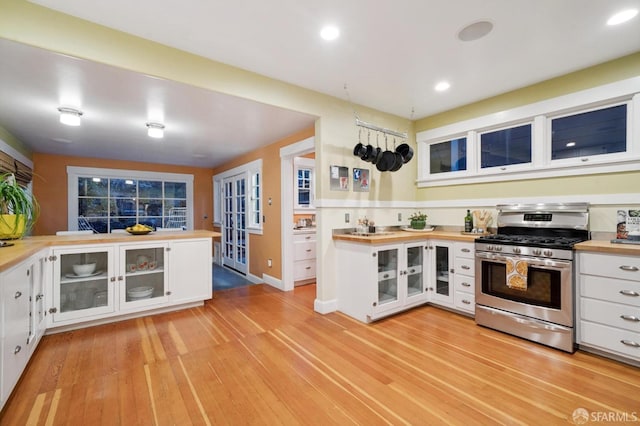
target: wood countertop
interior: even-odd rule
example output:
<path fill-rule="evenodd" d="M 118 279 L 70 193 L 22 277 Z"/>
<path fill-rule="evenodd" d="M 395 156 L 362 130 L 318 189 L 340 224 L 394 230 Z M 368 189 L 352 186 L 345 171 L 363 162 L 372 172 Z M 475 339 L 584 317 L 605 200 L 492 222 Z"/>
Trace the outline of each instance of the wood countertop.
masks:
<path fill-rule="evenodd" d="M 376 235 L 367 236 L 348 234 L 333 234 L 333 240 L 367 244 L 385 244 L 407 242 L 429 239 L 437 239 L 457 241 L 468 242 L 474 242 L 476 238 L 481 234 L 475 235 L 463 234 L 459 232 L 445 231 L 416 232 L 402 231 L 398 231 Z"/>
<path fill-rule="evenodd" d="M 640 245 L 636 244 L 612 243 L 607 240 L 589 240 L 577 244 L 573 247 L 578 251 L 586 251 L 603 253 L 627 255 L 633 255 L 640 256 Z"/>
<path fill-rule="evenodd" d="M 99 234 L 87 235 L 71 235 L 59 236 L 51 235 L 27 237 L 19 240 L 5 241 L 14 244 L 13 246 L 0 248 L 0 272 L 1 272 L 26 259 L 40 250 L 51 246 L 85 245 L 111 243 L 136 243 L 150 241 L 160 241 L 184 239 L 209 238 L 214 238 L 222 236 L 219 232 L 204 230 L 196 230 L 192 231 L 181 231 L 177 232 L 167 231 L 159 231 L 144 235 L 134 235 L 126 233 Z"/>

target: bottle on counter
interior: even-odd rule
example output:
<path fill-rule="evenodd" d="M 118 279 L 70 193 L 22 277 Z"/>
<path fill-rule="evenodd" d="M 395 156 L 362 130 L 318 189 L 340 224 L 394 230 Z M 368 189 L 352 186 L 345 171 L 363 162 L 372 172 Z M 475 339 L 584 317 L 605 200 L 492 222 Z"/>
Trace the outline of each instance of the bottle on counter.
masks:
<path fill-rule="evenodd" d="M 464 221 L 464 231 L 469 233 L 472 232 L 473 228 L 473 219 L 470 211 L 468 208 Z"/>

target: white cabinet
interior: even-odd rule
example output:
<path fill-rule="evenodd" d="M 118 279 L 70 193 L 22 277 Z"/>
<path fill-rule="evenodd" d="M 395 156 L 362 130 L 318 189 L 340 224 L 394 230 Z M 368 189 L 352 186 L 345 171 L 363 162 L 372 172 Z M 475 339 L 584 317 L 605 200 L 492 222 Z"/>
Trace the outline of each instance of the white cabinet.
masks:
<path fill-rule="evenodd" d="M 50 326 L 55 327 L 65 326 L 123 315 L 135 314 L 139 312 L 210 299 L 212 292 L 212 247 L 210 239 L 189 239 L 152 242 L 88 245 L 69 248 L 54 248 L 50 257 L 53 271 L 51 285 Z M 94 272 L 79 276 L 73 272 L 73 264 L 96 263 Z"/>
<path fill-rule="evenodd" d="M 579 320 L 577 337 L 579 346 L 586 349 L 592 348 L 622 358 L 640 362 L 640 256 L 623 256 L 619 255 L 581 252 L 578 256 L 579 269 L 578 280 L 578 304 Z"/>
<path fill-rule="evenodd" d="M 449 241 L 429 240 L 428 244 L 430 255 L 429 297 L 430 302 L 448 307 L 454 307 L 454 282 L 453 249 L 454 243 Z"/>
<path fill-rule="evenodd" d="M 312 280 L 316 278 L 316 236 L 315 232 L 306 232 L 302 233 L 298 233 L 293 235 L 294 259 L 293 269 L 294 275 L 294 281 L 297 282 Z"/>
<path fill-rule="evenodd" d="M 474 259 L 475 249 L 473 243 L 456 242 L 454 245 L 454 303 L 456 309 L 472 314 L 475 314 L 475 257 Z"/>
<path fill-rule="evenodd" d="M 0 361 L 0 408 L 2 407 L 11 393 L 28 362 L 32 353 L 44 331 L 41 319 L 45 316 L 43 312 L 34 311 L 34 309 L 42 309 L 42 270 L 43 254 L 37 254 L 0 274 L 0 288 L 1 329 L 0 348 L 1 352 Z"/>
<path fill-rule="evenodd" d="M 336 245 L 339 250 L 338 281 L 338 310 L 364 322 L 369 322 L 426 302 L 427 298 L 424 269 L 426 264 L 427 252 L 425 242 L 375 246 L 338 241 Z"/>

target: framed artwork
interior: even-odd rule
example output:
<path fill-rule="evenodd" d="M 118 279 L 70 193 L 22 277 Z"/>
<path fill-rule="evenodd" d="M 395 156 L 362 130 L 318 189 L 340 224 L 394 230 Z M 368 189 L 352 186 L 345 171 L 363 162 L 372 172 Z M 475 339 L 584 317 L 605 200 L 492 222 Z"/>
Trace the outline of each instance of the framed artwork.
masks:
<path fill-rule="evenodd" d="M 349 171 L 348 167 L 331 165 L 330 168 L 330 189 L 338 191 L 348 191 L 349 187 Z"/>
<path fill-rule="evenodd" d="M 369 169 L 353 168 L 353 192 L 368 192 L 369 190 L 370 177 L 370 173 Z"/>

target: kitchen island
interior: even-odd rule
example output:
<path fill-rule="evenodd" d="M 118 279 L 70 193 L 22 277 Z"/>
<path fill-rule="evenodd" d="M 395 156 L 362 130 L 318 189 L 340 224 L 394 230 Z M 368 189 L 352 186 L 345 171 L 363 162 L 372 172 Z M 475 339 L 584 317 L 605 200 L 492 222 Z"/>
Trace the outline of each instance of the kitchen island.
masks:
<path fill-rule="evenodd" d="M 10 242 L 0 249 L 0 308 L 3 314 L 0 320 L 0 407 L 4 405 L 44 333 L 52 333 L 201 305 L 212 296 L 212 239 L 221 235 L 211 231 L 154 232 L 148 235 L 106 234 L 28 237 Z M 81 272 L 77 265 L 89 266 L 88 270 Z"/>

